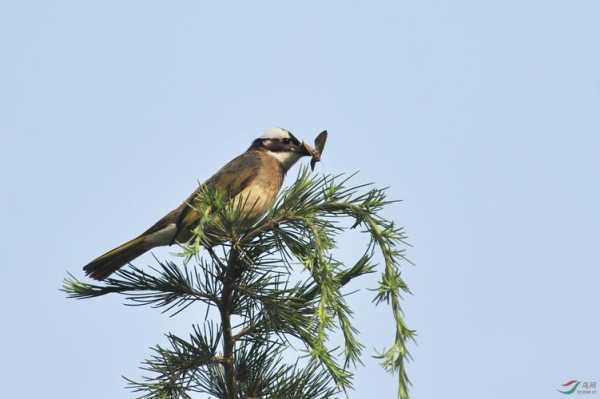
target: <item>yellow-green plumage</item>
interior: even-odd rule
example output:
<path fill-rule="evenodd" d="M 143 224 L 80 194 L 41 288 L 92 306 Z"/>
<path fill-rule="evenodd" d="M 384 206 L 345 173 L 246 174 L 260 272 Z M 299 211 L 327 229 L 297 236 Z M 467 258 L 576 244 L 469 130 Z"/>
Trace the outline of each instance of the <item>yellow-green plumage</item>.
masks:
<path fill-rule="evenodd" d="M 267 212 L 273 204 L 282 185 L 286 169 L 278 160 L 267 151 L 262 149 L 251 149 L 230 162 L 204 183 L 204 185 L 223 192 L 229 200 L 238 201 L 243 201 L 242 211 L 246 220 L 256 220 Z M 154 247 L 186 242 L 191 238 L 193 229 L 201 219 L 201 215 L 193 206 L 201 186 L 178 207 L 174 209 L 139 236 L 95 259 L 84 267 L 85 272 L 94 279 L 102 280 L 121 267 Z"/>

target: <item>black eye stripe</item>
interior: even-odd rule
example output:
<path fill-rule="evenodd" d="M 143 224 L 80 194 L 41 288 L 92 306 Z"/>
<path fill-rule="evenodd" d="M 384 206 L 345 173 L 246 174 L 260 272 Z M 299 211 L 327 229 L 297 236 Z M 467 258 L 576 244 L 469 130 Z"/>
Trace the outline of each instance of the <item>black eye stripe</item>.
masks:
<path fill-rule="evenodd" d="M 300 147 L 301 143 L 297 139 L 296 137 L 290 134 L 291 137 L 264 138 L 258 138 L 254 140 L 250 148 L 253 149 L 263 148 L 275 152 L 286 152 L 295 151 L 295 147 Z"/>

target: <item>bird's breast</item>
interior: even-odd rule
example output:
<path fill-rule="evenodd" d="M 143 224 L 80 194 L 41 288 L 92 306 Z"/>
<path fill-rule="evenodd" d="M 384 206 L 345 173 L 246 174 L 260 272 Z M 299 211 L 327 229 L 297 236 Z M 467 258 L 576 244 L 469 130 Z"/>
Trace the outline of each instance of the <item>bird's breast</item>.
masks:
<path fill-rule="evenodd" d="M 267 167 L 261 168 L 251 183 L 235 196 L 234 200 L 241 208 L 242 214 L 252 222 L 263 216 L 273 205 L 283 182 L 283 174 L 280 170 L 279 164 L 272 167 Z"/>

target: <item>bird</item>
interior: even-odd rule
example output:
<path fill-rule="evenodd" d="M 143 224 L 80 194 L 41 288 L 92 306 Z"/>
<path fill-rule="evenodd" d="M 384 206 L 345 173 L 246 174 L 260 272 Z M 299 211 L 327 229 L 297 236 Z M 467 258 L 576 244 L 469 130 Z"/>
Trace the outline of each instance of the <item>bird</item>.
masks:
<path fill-rule="evenodd" d="M 194 229 L 202 219 L 202 213 L 192 205 L 203 189 L 209 188 L 224 193 L 226 201 L 243 201 L 240 212 L 246 221 L 257 221 L 273 206 L 288 170 L 304 156 L 312 156 L 311 168 L 321 155 L 309 145 L 299 140 L 288 130 L 281 128 L 271 128 L 265 130 L 261 136 L 255 139 L 246 151 L 229 162 L 202 184 L 182 203 L 163 217 L 141 234 L 96 258 L 83 267 L 86 275 L 95 280 L 104 280 L 116 271 L 136 258 L 155 247 L 186 243 L 192 238 Z M 319 151 L 322 151 L 322 146 L 315 141 Z M 319 137 L 326 136 L 327 132 L 323 132 Z"/>

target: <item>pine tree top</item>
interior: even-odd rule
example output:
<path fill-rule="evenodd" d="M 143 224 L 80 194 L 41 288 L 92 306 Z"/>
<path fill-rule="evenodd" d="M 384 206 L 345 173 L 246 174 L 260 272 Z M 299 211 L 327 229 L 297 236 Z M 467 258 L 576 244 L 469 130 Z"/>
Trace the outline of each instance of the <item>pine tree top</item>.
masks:
<path fill-rule="evenodd" d="M 70 298 L 91 298 L 113 293 L 124 294 L 128 304 L 157 307 L 174 316 L 197 303 L 205 307 L 205 316 L 186 339 L 168 333 L 166 346 L 157 345 L 142 367 L 148 374 L 143 381 L 128 380 L 129 387 L 143 398 L 191 398 L 194 392 L 202 392 L 217 398 L 266 398 L 307 399 L 328 398 L 352 388 L 353 370 L 360 363 L 364 348 L 352 323 L 352 312 L 342 292 L 357 277 L 379 271 L 381 276 L 374 290 L 374 304 L 389 304 L 396 332 L 390 347 L 376 356 L 387 370 L 398 376 L 398 398 L 407 399 L 409 383 L 405 366 L 409 355 L 407 344 L 416 334 L 406 326 L 401 306 L 402 294 L 410 292 L 400 273 L 401 264 L 410 263 L 403 254 L 407 245 L 404 230 L 382 215 L 385 208 L 396 201 L 387 200 L 386 189 L 368 185 L 351 185 L 354 175 L 312 175 L 307 168 L 302 168 L 295 182 L 281 193 L 275 205 L 263 219 L 250 225 L 244 221 L 240 211 L 242 204 L 227 203 L 221 193 L 203 189 L 196 203 L 206 215 L 195 229 L 192 241 L 181 248 L 182 259 L 157 261 L 149 270 L 130 265 L 102 283 L 86 284 L 70 274 L 64 281 L 63 289 Z M 349 266 L 336 258 L 336 237 L 350 229 L 355 229 L 369 237 L 362 256 Z M 293 364 L 285 363 L 283 354 L 291 345 L 302 350 L 306 356 Z M 340 330 L 344 346 L 330 349 L 330 336 Z M 308 277 L 302 278 L 301 270 L 308 271 Z M 380 267 L 374 259 L 382 259 Z"/>

